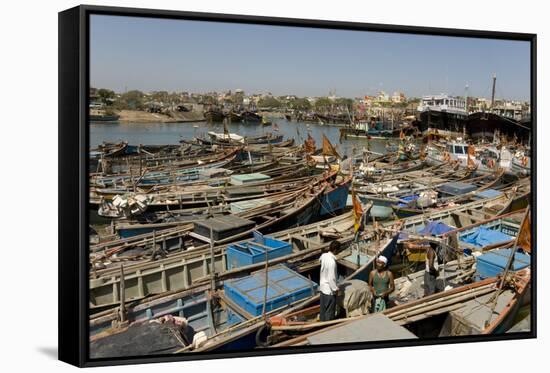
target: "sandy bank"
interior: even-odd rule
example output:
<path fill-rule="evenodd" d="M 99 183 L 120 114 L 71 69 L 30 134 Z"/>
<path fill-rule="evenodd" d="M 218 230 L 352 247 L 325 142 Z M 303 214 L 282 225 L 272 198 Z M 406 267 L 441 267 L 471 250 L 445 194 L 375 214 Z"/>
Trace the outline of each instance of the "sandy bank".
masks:
<path fill-rule="evenodd" d="M 200 112 L 170 112 L 169 114 L 151 113 L 145 111 L 129 110 L 123 110 L 117 113 L 120 117 L 118 122 L 143 123 L 164 123 L 187 122 L 203 121 L 205 116 Z"/>

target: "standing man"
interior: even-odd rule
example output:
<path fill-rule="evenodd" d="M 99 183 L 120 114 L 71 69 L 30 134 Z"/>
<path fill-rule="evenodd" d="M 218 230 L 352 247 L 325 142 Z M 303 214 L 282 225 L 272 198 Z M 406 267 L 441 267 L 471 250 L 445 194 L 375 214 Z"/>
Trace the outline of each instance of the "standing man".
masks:
<path fill-rule="evenodd" d="M 437 258 L 437 254 L 436 250 L 439 245 L 435 242 L 430 242 L 429 247 L 426 253 L 426 263 L 424 278 L 424 296 L 428 296 L 436 293 L 436 280 L 439 274 Z"/>
<path fill-rule="evenodd" d="M 323 248 L 323 253 L 320 258 L 320 263 L 321 263 L 319 288 L 320 292 L 320 321 L 327 321 L 335 319 L 335 313 L 336 297 L 338 290 L 336 283 L 337 270 L 335 252 L 337 252 L 340 246 L 339 242 L 335 240 L 327 247 Z"/>
<path fill-rule="evenodd" d="M 395 289 L 393 273 L 387 269 L 387 263 L 388 261 L 386 257 L 381 255 L 376 260 L 376 269 L 372 270 L 369 275 L 369 285 L 371 292 L 373 295 L 373 308 L 374 312 L 380 312 L 386 309 L 389 301 L 389 296 Z"/>

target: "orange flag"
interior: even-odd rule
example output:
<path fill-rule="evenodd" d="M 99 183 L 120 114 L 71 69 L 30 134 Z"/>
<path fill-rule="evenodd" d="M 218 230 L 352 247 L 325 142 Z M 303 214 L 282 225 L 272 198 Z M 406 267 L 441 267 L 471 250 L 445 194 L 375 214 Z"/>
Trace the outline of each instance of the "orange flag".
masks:
<path fill-rule="evenodd" d="M 361 219 L 363 214 L 363 210 L 361 204 L 358 199 L 355 193 L 353 191 L 352 193 L 353 212 L 354 220 L 354 225 L 355 231 L 356 233 L 359 229 L 361 224 Z"/>
<path fill-rule="evenodd" d="M 526 252 L 531 252 L 531 217 L 530 212 L 524 220 L 520 228 L 517 238 L 517 246 L 521 247 Z"/>
<path fill-rule="evenodd" d="M 332 155 L 340 159 L 342 158 L 340 156 L 334 147 L 330 142 L 327 137 L 323 134 L 323 149 L 322 151 L 323 155 Z"/>

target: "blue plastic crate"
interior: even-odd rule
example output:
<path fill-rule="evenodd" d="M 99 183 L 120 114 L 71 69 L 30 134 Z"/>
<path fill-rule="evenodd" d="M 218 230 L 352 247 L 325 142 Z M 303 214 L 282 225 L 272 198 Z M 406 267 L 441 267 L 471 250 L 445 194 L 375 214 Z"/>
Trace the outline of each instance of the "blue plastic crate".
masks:
<path fill-rule="evenodd" d="M 315 294 L 317 289 L 316 283 L 291 270 L 287 267 L 283 265 L 278 265 L 268 270 L 268 281 L 267 292 L 266 311 L 270 311 L 290 304 Z M 261 314 L 263 309 L 265 286 L 265 271 L 260 271 L 243 278 L 229 280 L 225 282 L 224 289 L 226 296 L 239 307 L 254 317 Z"/>
<path fill-rule="evenodd" d="M 274 239 L 269 237 L 260 236 L 251 241 L 243 243 L 230 245 L 226 250 L 227 268 L 228 270 L 265 261 L 266 251 L 267 250 L 268 261 L 279 257 L 291 254 L 292 252 L 292 247 L 290 243 Z"/>
<path fill-rule="evenodd" d="M 483 279 L 497 276 L 503 272 L 511 255 L 511 249 L 500 249 L 491 251 L 476 258 L 476 266 L 477 276 L 481 279 Z M 510 269 L 512 271 L 517 271 L 525 268 L 530 265 L 530 256 L 524 253 L 516 252 L 514 256 L 514 260 Z"/>

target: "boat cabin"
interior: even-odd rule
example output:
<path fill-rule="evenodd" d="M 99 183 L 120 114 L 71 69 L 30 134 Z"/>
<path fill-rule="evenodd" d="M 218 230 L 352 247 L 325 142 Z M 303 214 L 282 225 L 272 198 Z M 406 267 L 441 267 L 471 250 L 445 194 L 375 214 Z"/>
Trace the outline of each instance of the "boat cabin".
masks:
<path fill-rule="evenodd" d="M 464 98 L 451 96 L 444 94 L 439 95 L 435 95 L 423 96 L 420 104 L 416 110 L 420 112 L 431 110 L 429 111 L 442 111 L 457 114 L 467 115 L 466 102 Z"/>

